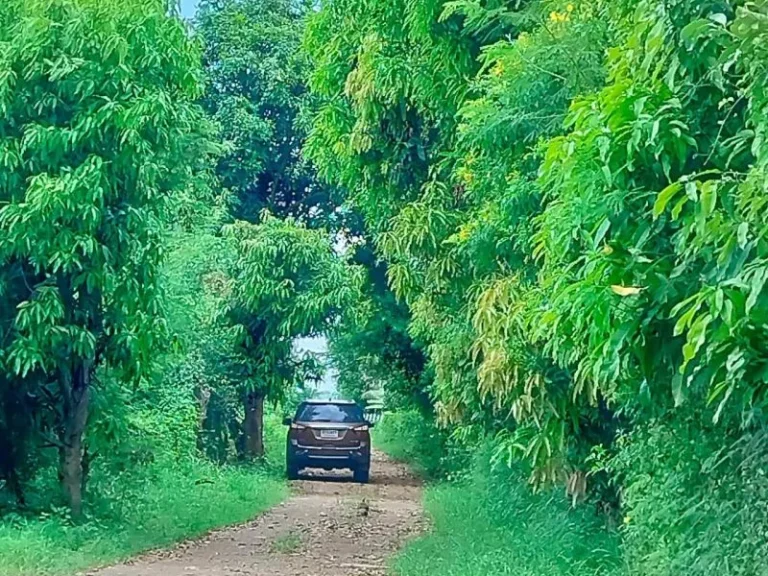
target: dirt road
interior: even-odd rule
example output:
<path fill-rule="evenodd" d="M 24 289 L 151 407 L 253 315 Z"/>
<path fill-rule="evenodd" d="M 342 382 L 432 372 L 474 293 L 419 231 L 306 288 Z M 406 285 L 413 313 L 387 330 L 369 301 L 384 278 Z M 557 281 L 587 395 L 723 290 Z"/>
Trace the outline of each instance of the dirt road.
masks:
<path fill-rule="evenodd" d="M 90 573 L 94 576 L 380 576 L 387 573 L 387 559 L 409 538 L 422 528 L 421 485 L 404 467 L 376 454 L 372 465 L 371 483 L 367 485 L 354 484 L 348 476 L 338 479 L 328 479 L 326 473 L 319 471 L 291 484 L 293 495 L 285 502 L 249 524 L 213 533 L 199 542 L 183 544 L 173 550 L 152 554 L 132 562 Z"/>

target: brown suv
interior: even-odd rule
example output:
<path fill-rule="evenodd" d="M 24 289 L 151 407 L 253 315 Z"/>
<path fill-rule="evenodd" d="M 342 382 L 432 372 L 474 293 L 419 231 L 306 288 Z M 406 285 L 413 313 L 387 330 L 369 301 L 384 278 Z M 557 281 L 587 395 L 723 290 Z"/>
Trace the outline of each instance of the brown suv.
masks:
<path fill-rule="evenodd" d="M 351 469 L 356 482 L 367 483 L 369 478 L 370 462 L 370 429 L 373 425 L 365 420 L 362 408 L 352 401 L 320 401 L 314 400 L 300 403 L 294 418 L 285 418 L 284 423 L 289 426 L 286 459 L 286 471 L 288 479 L 296 479 L 303 468 L 342 469 Z"/>

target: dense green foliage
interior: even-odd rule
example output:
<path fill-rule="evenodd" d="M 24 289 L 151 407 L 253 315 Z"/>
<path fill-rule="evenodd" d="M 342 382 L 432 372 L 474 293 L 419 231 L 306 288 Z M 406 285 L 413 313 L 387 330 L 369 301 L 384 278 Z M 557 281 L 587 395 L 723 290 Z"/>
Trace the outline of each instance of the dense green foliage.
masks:
<path fill-rule="evenodd" d="M 0 5 L 0 407 L 0 559 L 3 574 L 66 574 L 250 517 L 282 498 L 283 430 L 273 408 L 267 406 L 263 434 L 269 457 L 257 468 L 234 468 L 245 452 L 247 431 L 242 392 L 250 387 L 243 366 L 257 366 L 258 358 L 244 357 L 238 325 L 229 312 L 238 302 L 253 311 L 264 284 L 249 288 L 246 245 L 221 231 L 241 205 L 231 199 L 243 193 L 221 171 L 232 149 L 227 120 L 200 107 L 205 71 L 201 45 L 163 0 L 93 1 L 89 0 L 11 1 Z M 271 333 L 280 362 L 290 361 L 290 341 Z M 264 158 L 285 140 L 283 131 L 266 133 Z M 333 255 L 327 235 L 317 231 L 315 254 Z M 280 170 L 302 172 L 297 155 L 287 151 Z M 295 14 L 292 41 L 296 47 L 301 30 Z M 315 310 L 314 322 L 320 326 L 322 311 Z"/>
<path fill-rule="evenodd" d="M 764 442 L 766 387 L 764 194 L 765 190 L 765 35 L 768 31 L 765 2 L 704 2 L 412 1 L 373 4 L 359 0 L 328 0 L 311 20 L 305 44 L 312 61 L 310 86 L 318 101 L 306 152 L 327 180 L 345 188 L 349 203 L 361 212 L 395 294 L 408 306 L 410 336 L 424 348 L 428 361 L 421 384 L 430 395 L 438 421 L 456 440 L 494 436 L 496 465 L 527 465 L 536 484 L 563 483 L 575 504 L 588 498 L 621 523 L 629 572 L 643 574 L 704 573 L 757 574 L 765 563 L 766 545 L 755 535 L 765 531 Z M 374 350 L 362 338 L 354 355 L 365 358 Z"/>
<path fill-rule="evenodd" d="M 417 465 L 426 476 L 459 481 L 431 493 L 436 532 L 410 548 L 396 568 L 404 575 L 433 570 L 437 548 L 451 548 L 439 569 L 446 573 L 760 575 L 768 563 L 766 403 L 768 399 L 767 254 L 768 3 L 763 0 L 391 0 L 203 0 L 193 34 L 165 0 L 6 0 L 0 4 L 0 514 L 0 559 L 26 573 L 62 572 L 191 534 L 266 506 L 282 493 L 270 474 L 282 455 L 274 413 L 321 371 L 317 358 L 295 354 L 295 339 L 327 333 L 342 392 L 359 400 L 382 397 L 400 414 L 386 418 L 378 433 L 382 447 Z M 618 533 L 621 562 L 599 520 Z M 157 528 L 155 536 L 138 535 L 139 518 Z M 236 505 L 251 488 L 254 496 L 239 513 Z M 46 565 L 63 547 L 78 550 Z M 257 457 L 259 469 L 232 467 Z"/>
<path fill-rule="evenodd" d="M 447 462 L 447 458 L 455 454 L 448 448 L 445 436 L 435 427 L 434 423 L 426 419 L 422 413 L 412 410 L 387 413 L 373 431 L 373 438 L 375 445 L 396 460 L 407 463 L 425 479 L 434 480 L 448 477 L 451 473 L 462 472 L 463 466 Z"/>
<path fill-rule="evenodd" d="M 311 4 L 302 0 L 202 0 L 195 24 L 205 46 L 203 61 L 208 88 L 202 104 L 221 128 L 220 137 L 227 148 L 216 164 L 216 171 L 221 183 L 233 192 L 231 209 L 235 216 L 256 223 L 266 207 L 274 214 L 327 222 L 337 218 L 331 189 L 317 181 L 312 170 L 301 157 L 301 148 L 306 134 L 301 122 L 301 112 L 307 100 L 306 87 L 307 59 L 299 50 L 304 24 L 304 17 Z"/>
<path fill-rule="evenodd" d="M 161 250 L 161 216 L 169 197 L 186 184 L 190 168 L 186 153 L 202 114 L 192 102 L 200 93 L 198 54 L 179 21 L 166 16 L 163 2 L 9 2 L 4 3 L 0 44 L 2 64 L 2 90 L 0 98 L 0 134 L 4 167 L 0 184 L 0 288 L 9 309 L 3 311 L 2 365 L 4 388 L 20 382 L 35 403 L 32 426 L 60 449 L 60 472 L 68 501 L 76 515 L 81 511 L 83 475 L 83 442 L 93 381 L 99 369 L 119 369 L 123 378 L 139 377 L 148 367 L 151 353 L 164 329 L 155 285 Z M 24 458 L 23 453 L 10 455 L 11 459 Z M 11 393 L 11 403 L 21 401 Z"/>
<path fill-rule="evenodd" d="M 364 313 L 354 316 L 354 322 L 346 322 L 341 329 L 332 330 L 328 334 L 330 342 L 330 356 L 338 375 L 337 387 L 344 396 L 365 403 L 371 395 L 384 399 L 390 408 L 400 407 L 407 409 L 415 406 L 429 412 L 431 408 L 429 398 L 424 389 L 429 377 L 425 372 L 425 355 L 408 333 L 409 316 L 407 307 L 398 301 L 387 285 L 384 266 L 375 260 L 368 244 L 364 242 L 354 247 L 354 259 L 366 272 L 361 299 L 355 306 Z"/>
<path fill-rule="evenodd" d="M 242 418 L 235 370 L 234 341 L 225 324 L 218 321 L 227 292 L 223 271 L 235 255 L 232 249 L 228 260 L 226 241 L 213 233 L 218 216 L 207 211 L 195 218 L 191 232 L 179 225 L 168 238 L 166 259 L 159 273 L 167 304 L 166 319 L 173 346 L 154 358 L 152 374 L 139 387 L 123 386 L 113 378 L 103 383 L 94 400 L 87 433 L 88 443 L 99 451 L 93 462 L 87 494 L 87 522 L 73 522 L 69 513 L 54 497 L 56 476 L 45 467 L 24 484 L 27 507 L 9 511 L 5 509 L 0 528 L 0 565 L 8 576 L 68 575 L 91 566 L 113 562 L 145 550 L 195 536 L 220 525 L 247 520 L 287 495 L 281 478 L 284 446 L 283 428 L 276 415 L 268 414 L 264 439 L 270 459 L 262 469 L 234 467 Z M 182 205 L 194 204 L 194 198 Z"/>
<path fill-rule="evenodd" d="M 328 234 L 321 230 L 310 229 L 291 219 L 282 220 L 267 214 L 257 226 L 243 221 L 234 225 L 228 230 L 236 241 L 238 254 L 229 314 L 233 327 L 241 366 L 240 382 L 244 388 L 245 404 L 245 452 L 248 457 L 263 457 L 262 423 L 265 397 L 276 401 L 283 400 L 287 389 L 295 388 L 311 377 L 316 364 L 311 356 L 298 359 L 292 348 L 296 338 L 317 335 L 325 330 L 359 299 L 360 271 L 347 263 L 335 252 Z"/>

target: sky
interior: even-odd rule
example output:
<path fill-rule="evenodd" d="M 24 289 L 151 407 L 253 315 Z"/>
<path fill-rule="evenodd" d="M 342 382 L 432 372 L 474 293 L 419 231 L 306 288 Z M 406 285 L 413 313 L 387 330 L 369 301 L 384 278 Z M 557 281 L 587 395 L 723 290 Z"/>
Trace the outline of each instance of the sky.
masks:
<path fill-rule="evenodd" d="M 300 338 L 295 343 L 296 351 L 309 351 L 322 354 L 327 353 L 327 342 L 326 338 L 321 336 L 312 338 Z M 318 392 L 331 393 L 336 393 L 336 375 L 333 369 L 328 368 L 322 381 L 318 383 L 315 387 Z"/>
<path fill-rule="evenodd" d="M 198 4 L 199 0 L 180 0 L 181 8 L 181 13 L 184 17 L 189 18 L 193 17 Z"/>

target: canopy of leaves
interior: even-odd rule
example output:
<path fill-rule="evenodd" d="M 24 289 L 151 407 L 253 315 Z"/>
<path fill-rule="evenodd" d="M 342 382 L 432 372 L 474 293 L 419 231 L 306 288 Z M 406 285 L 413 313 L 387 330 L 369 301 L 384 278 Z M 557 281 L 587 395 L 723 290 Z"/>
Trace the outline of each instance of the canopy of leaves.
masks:
<path fill-rule="evenodd" d="M 313 63 L 310 87 L 320 100 L 306 150 L 325 178 L 344 187 L 373 233 L 377 255 L 386 262 L 391 288 L 409 308 L 411 336 L 424 343 L 434 379 L 430 391 L 440 421 L 459 435 L 477 429 L 497 434 L 497 462 L 527 461 L 536 480 L 563 481 L 576 501 L 590 488 L 612 503 L 618 491 L 634 490 L 626 505 L 646 512 L 636 534 L 646 548 L 633 559 L 639 573 L 665 573 L 652 556 L 668 529 L 692 536 L 671 554 L 680 565 L 705 574 L 704 564 L 687 562 L 694 550 L 709 559 L 734 556 L 670 515 L 655 528 L 644 506 L 654 506 L 660 496 L 625 459 L 627 452 L 653 460 L 652 441 L 669 432 L 659 419 L 670 419 L 705 434 L 713 460 L 720 449 L 733 456 L 720 462 L 736 474 L 746 453 L 730 448 L 764 425 L 768 392 L 765 273 L 765 96 L 767 7 L 764 1 L 518 2 L 443 1 L 370 3 L 353 0 L 328 0 L 311 20 L 305 44 Z M 717 506 L 736 507 L 752 518 L 760 505 L 719 491 Z M 736 573 L 757 572 L 765 549 L 755 544 Z M 689 465 L 715 483 L 719 475 L 696 453 Z M 718 532 L 726 520 L 711 515 L 698 529 Z M 745 490 L 762 482 L 748 473 L 735 480 Z M 692 483 L 689 503 L 712 492 Z M 372 351 L 361 341 L 360 358 Z M 670 486 L 680 478 L 670 471 Z"/>
<path fill-rule="evenodd" d="M 209 85 L 202 104 L 219 125 L 227 151 L 218 162 L 217 174 L 222 184 L 234 192 L 233 212 L 237 217 L 254 222 L 258 221 L 261 210 L 267 208 L 275 214 L 327 219 L 334 215 L 329 188 L 317 182 L 300 154 L 305 132 L 300 123 L 300 111 L 307 98 L 305 84 L 307 60 L 299 50 L 308 3 L 296 0 L 202 0 L 196 22 L 196 29 L 204 44 L 204 64 Z"/>
<path fill-rule="evenodd" d="M 0 423 L 16 431 L 9 434 L 13 451 L 21 449 L 25 425 L 61 438 L 60 446 L 77 449 L 87 413 L 88 384 L 97 367 L 119 368 L 126 379 L 145 372 L 165 330 L 156 280 L 162 253 L 163 222 L 170 199 L 188 183 L 193 163 L 188 155 L 202 122 L 202 111 L 193 103 L 202 94 L 198 50 L 180 21 L 168 16 L 165 1 L 8 0 L 0 10 L 0 278 Z"/>
<path fill-rule="evenodd" d="M 243 354 L 244 382 L 253 389 L 261 390 L 277 399 L 283 394 L 286 383 L 293 383 L 301 366 L 291 355 L 294 340 L 298 337 L 314 336 L 331 328 L 334 322 L 350 309 L 359 298 L 363 270 L 347 263 L 335 251 L 330 238 L 324 231 L 311 229 L 291 219 L 281 220 L 266 213 L 259 224 L 239 222 L 229 227 L 229 233 L 237 244 L 238 257 L 235 274 L 230 316 L 237 329 L 238 344 Z"/>
<path fill-rule="evenodd" d="M 136 361 L 149 354 L 159 319 L 153 281 L 159 257 L 160 232 L 158 219 L 164 203 L 183 177 L 183 147 L 200 119 L 197 108 L 188 103 L 199 96 L 199 79 L 195 74 L 197 53 L 179 22 L 165 17 L 163 2 L 61 2 L 9 2 L 17 18 L 1 36 L 2 88 L 0 95 L 0 150 L 5 168 L 0 176 L 0 265 L 19 298 L 13 323 L 2 331 L 12 335 L 5 345 L 4 365 L 22 378 L 37 370 L 51 373 L 74 357 L 92 358 L 101 353 L 117 361 L 133 356 Z"/>

